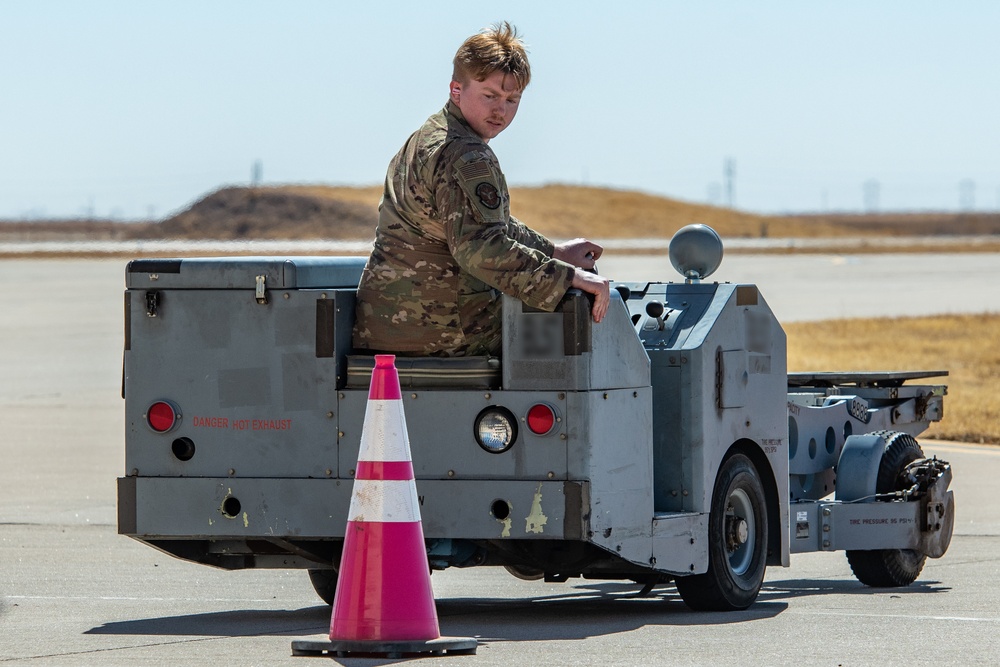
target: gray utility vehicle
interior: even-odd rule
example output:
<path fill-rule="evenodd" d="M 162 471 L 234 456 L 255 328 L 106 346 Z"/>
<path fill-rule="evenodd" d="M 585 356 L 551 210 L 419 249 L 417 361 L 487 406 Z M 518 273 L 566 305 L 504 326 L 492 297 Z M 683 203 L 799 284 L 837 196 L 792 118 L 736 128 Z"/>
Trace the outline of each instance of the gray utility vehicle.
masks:
<path fill-rule="evenodd" d="M 503 566 L 518 578 L 563 581 L 571 577 L 631 580 L 647 588 L 672 579 L 685 602 L 694 609 L 736 610 L 755 602 L 768 564 L 788 566 L 791 552 L 845 550 L 856 577 L 870 586 L 906 586 L 918 576 L 927 557 L 942 557 L 950 542 L 955 512 L 949 464 L 925 457 L 914 437 L 941 416 L 945 386 L 907 383 L 946 372 L 787 374 L 785 333 L 755 285 L 704 282 L 722 259 L 722 245 L 714 231 L 698 224 L 681 230 L 671 242 L 670 260 L 684 278 L 679 282 L 613 283 L 611 308 L 602 324 L 593 324 L 587 297 L 571 292 L 554 313 L 540 312 L 504 296 L 502 358 L 401 358 L 397 361 L 430 567 Z M 126 409 L 125 475 L 118 480 L 119 532 L 180 558 L 223 568 L 304 568 L 323 599 L 332 600 L 350 500 L 373 359 L 351 352 L 355 292 L 365 259 L 353 257 L 135 259 L 126 268 L 124 382 Z"/>

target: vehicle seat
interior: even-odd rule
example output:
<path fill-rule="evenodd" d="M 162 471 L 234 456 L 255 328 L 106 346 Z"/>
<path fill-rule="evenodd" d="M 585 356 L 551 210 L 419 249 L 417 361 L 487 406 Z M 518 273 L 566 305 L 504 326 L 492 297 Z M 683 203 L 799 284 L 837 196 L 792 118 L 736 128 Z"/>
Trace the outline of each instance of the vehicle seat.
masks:
<path fill-rule="evenodd" d="M 501 385 L 501 359 L 494 357 L 409 357 L 396 356 L 395 364 L 399 377 L 401 388 L 450 388 L 455 387 L 485 389 L 498 389 Z M 374 355 L 347 355 L 347 389 L 366 389 L 370 386 L 371 374 L 375 364 Z"/>

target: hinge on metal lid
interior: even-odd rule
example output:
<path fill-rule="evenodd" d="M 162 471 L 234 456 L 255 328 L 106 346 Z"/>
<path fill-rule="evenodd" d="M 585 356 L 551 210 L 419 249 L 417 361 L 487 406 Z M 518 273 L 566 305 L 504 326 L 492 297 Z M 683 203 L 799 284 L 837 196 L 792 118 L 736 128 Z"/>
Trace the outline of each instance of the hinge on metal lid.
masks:
<path fill-rule="evenodd" d="M 265 275 L 258 275 L 255 279 L 256 283 L 255 296 L 257 303 L 264 305 L 268 303 L 265 287 Z"/>
<path fill-rule="evenodd" d="M 716 406 L 721 410 L 723 406 L 723 394 L 722 390 L 724 381 L 723 377 L 724 369 L 724 364 L 722 350 L 717 350 L 716 355 L 715 384 L 715 394 Z"/>

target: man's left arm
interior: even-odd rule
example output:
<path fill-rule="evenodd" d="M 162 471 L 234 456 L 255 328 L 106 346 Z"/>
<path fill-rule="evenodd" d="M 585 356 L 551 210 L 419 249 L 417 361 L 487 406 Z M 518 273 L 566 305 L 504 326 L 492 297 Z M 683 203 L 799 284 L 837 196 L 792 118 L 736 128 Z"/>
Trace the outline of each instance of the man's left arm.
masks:
<path fill-rule="evenodd" d="M 449 248 L 460 267 L 483 282 L 536 308 L 552 311 L 573 283 L 575 271 L 573 266 L 552 256 L 555 246 L 546 239 L 510 217 L 504 205 L 500 179 L 488 160 L 473 151 L 452 162 L 448 160 L 443 163 L 445 171 L 438 180 L 437 203 L 443 219 Z"/>
<path fill-rule="evenodd" d="M 595 321 L 600 322 L 609 307 L 609 280 L 596 275 L 580 271 L 577 266 L 593 269 L 593 261 L 601 252 L 600 246 L 580 238 L 557 246 L 510 216 L 503 204 L 499 189 L 500 181 L 488 161 L 470 153 L 462 156 L 455 169 L 440 179 L 437 201 L 444 218 L 449 248 L 460 267 L 483 282 L 523 301 L 531 306 L 551 311 L 570 287 L 581 289 L 595 296 L 592 311 Z M 545 251 L 521 242 L 520 238 L 544 245 Z"/>
<path fill-rule="evenodd" d="M 508 232 L 511 237 L 518 242 L 528 247 L 538 250 L 551 257 L 554 256 L 555 246 L 553 242 L 543 235 L 530 228 L 524 223 L 512 215 L 509 217 Z"/>

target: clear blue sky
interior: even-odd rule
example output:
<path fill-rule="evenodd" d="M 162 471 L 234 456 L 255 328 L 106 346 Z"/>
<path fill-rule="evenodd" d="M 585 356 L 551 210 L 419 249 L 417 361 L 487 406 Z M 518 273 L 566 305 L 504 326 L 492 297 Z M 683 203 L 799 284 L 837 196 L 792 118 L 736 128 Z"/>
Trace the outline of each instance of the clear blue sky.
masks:
<path fill-rule="evenodd" d="M 0 0 L 0 217 L 110 216 L 120 218 L 164 217 L 223 185 L 246 183 L 259 159 L 265 183 L 377 184 L 406 136 L 445 103 L 452 56 L 464 37 L 501 18 L 514 22 L 527 40 L 534 74 L 515 123 L 492 143 L 512 186 L 560 182 L 638 190 L 697 202 L 726 203 L 724 163 L 733 160 L 735 206 L 757 212 L 836 210 L 920 210 L 1000 210 L 1000 1 L 940 1 L 607 2 L 341 2 Z"/>

